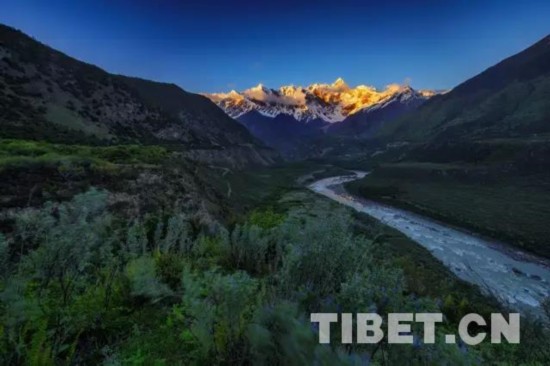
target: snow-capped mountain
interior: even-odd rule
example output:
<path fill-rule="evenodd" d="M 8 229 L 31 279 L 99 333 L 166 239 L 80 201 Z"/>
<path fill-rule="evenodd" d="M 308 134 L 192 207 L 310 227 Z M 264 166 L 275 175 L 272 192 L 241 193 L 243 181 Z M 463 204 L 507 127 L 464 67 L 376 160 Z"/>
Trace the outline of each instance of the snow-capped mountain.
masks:
<path fill-rule="evenodd" d="M 365 136 L 365 134 L 371 134 L 381 127 L 384 123 L 416 109 L 421 105 L 429 98 L 438 93 L 429 91 L 417 91 L 408 86 L 403 86 L 394 94 L 388 96 L 377 103 L 367 107 L 363 108 L 355 113 L 348 116 L 341 122 L 336 124 L 332 124 L 329 129 L 330 133 L 344 134 L 356 136 Z"/>
<path fill-rule="evenodd" d="M 320 119 L 330 123 L 341 122 L 347 117 L 367 108 L 381 107 L 385 104 L 398 99 L 403 102 L 409 100 L 425 100 L 437 93 L 429 90 L 415 90 L 408 86 L 395 84 L 388 85 L 385 89 L 380 91 L 373 87 L 364 85 L 359 85 L 353 88 L 346 84 L 344 80 L 340 78 L 331 84 L 313 84 L 307 87 L 295 86 L 283 86 L 278 89 L 267 88 L 261 84 L 249 89 L 239 92 L 233 90 L 227 93 L 204 94 L 213 101 L 232 117 L 237 119 L 248 112 L 256 111 L 265 116 L 273 118 L 281 114 L 293 116 L 297 121 L 307 122 Z"/>
<path fill-rule="evenodd" d="M 368 133 L 374 131 L 389 119 L 395 118 L 416 108 L 437 93 L 429 90 L 416 90 L 407 85 L 390 84 L 382 91 L 370 86 L 360 85 L 352 88 L 340 78 L 331 84 L 313 84 L 307 87 L 295 86 L 284 86 L 277 89 L 271 89 L 261 85 L 240 92 L 234 91 L 227 93 L 205 94 L 228 114 L 243 124 L 256 137 L 268 145 L 274 148 L 287 157 L 297 157 L 307 151 L 312 140 L 321 138 L 327 134 L 335 134 L 365 137 Z"/>

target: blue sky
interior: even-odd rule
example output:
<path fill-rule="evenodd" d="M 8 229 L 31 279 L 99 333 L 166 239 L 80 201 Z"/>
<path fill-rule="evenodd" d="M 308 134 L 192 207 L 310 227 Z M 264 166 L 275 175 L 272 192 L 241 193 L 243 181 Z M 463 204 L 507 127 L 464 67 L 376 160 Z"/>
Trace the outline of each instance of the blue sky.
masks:
<path fill-rule="evenodd" d="M 390 83 L 411 80 L 412 87 L 442 89 L 452 87 L 501 60 L 523 49 L 550 33 L 550 0 L 516 1 L 421 0 L 413 1 L 318 0 L 314 1 L 171 0 L 78 0 L 72 1 L 2 0 L 0 22 L 17 28 L 45 43 L 83 61 L 95 64 L 111 72 L 176 83 L 187 90 L 197 92 L 240 90 L 261 83 L 274 87 L 286 84 L 305 85 L 315 82 L 330 82 L 341 76 L 351 85 L 364 84 L 382 87 Z"/>

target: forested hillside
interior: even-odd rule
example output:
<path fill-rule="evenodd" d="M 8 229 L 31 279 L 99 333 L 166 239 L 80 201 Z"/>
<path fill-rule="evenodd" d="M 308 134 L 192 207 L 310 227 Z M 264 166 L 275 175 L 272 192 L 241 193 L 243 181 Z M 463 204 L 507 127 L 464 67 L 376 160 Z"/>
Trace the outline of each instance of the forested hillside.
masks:
<path fill-rule="evenodd" d="M 81 62 L 48 47 L 14 29 L 0 25 L 0 79 L 1 137 L 8 138 L 43 140 L 53 142 L 102 145 L 115 144 L 154 144 L 168 146 L 172 149 L 188 152 L 191 157 L 211 162 L 220 161 L 232 166 L 244 166 L 248 164 L 270 164 L 277 155 L 251 136 L 245 128 L 224 113 L 205 97 L 186 92 L 174 84 L 167 84 L 109 74 L 98 67 Z"/>

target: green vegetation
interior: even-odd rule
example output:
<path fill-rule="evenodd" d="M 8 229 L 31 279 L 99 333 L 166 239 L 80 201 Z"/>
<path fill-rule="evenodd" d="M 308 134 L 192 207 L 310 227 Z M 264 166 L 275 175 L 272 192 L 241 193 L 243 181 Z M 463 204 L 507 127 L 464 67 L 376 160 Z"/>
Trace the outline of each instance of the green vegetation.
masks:
<path fill-rule="evenodd" d="M 545 38 L 536 44 L 477 75 L 442 95 L 432 98 L 417 110 L 382 126 L 376 141 L 362 142 L 365 147 L 361 153 L 358 146 L 348 149 L 350 156 L 343 156 L 347 166 L 360 166 L 373 172 L 361 181 L 349 183 L 346 188 L 360 196 L 382 201 L 496 238 L 518 247 L 550 258 L 550 231 L 547 224 L 550 220 L 550 177 L 548 170 L 550 159 L 549 119 L 550 65 L 547 61 L 550 54 L 549 37 Z"/>
<path fill-rule="evenodd" d="M 393 141 L 411 140 L 424 143 L 429 142 L 441 143 L 443 141 L 469 141 L 487 138 L 521 138 L 550 132 L 548 121 L 549 115 L 550 71 L 548 60 L 550 54 L 549 37 L 547 36 L 532 46 L 488 69 L 454 88 L 449 92 L 431 99 L 416 111 L 384 125 L 378 134 Z"/>
<path fill-rule="evenodd" d="M 129 190 L 121 184 L 138 179 L 140 175 L 148 171 L 158 171 L 170 161 L 173 154 L 164 148 L 157 146 L 122 145 L 106 146 L 68 145 L 26 140 L 0 139 L 0 201 L 0 207 L 16 207 L 41 204 L 50 199 L 65 200 L 94 186 L 98 186 L 115 190 Z M 182 166 L 186 165 L 186 161 L 181 161 Z"/>
<path fill-rule="evenodd" d="M 13 365 L 103 364 L 114 365 L 480 365 L 545 365 L 550 360 L 548 327 L 523 318 L 521 345 L 448 345 L 442 340 L 433 345 L 420 343 L 422 329 L 413 328 L 414 345 L 390 345 L 386 339 L 376 345 L 339 345 L 340 330 L 332 328 L 333 345 L 318 345 L 318 331 L 308 319 L 311 312 L 377 312 L 384 317 L 391 312 L 442 312 L 446 318 L 436 337 L 456 332 L 457 323 L 464 313 L 475 312 L 486 316 L 503 308 L 476 288 L 459 280 L 426 250 L 395 231 L 305 190 L 304 185 L 322 177 L 341 174 L 342 169 L 322 161 L 235 170 L 251 163 L 273 163 L 273 152 L 259 145 L 245 130 L 204 97 L 187 93 L 176 86 L 113 75 L 59 53 L 10 28 L 0 25 L 0 41 L 10 54 L 0 60 L 0 108 L 3 112 L 0 146 L 0 364 Z M 346 169 L 375 169 L 366 179 L 347 185 L 354 193 L 414 210 L 505 240 L 549 258 L 550 212 L 548 164 L 550 160 L 548 127 L 548 40 L 431 101 L 415 113 L 383 127 L 384 140 L 350 142 L 351 138 L 323 137 L 303 149 L 307 152 L 322 151 Z M 550 300 L 542 306 L 550 319 Z"/>
<path fill-rule="evenodd" d="M 264 210 L 266 211 L 255 210 L 251 213 L 248 220 L 251 225 L 259 227 L 263 229 L 269 229 L 277 226 L 282 223 L 285 217 L 283 214 L 276 213 L 271 209 Z"/>
<path fill-rule="evenodd" d="M 367 198 L 381 201 L 426 215 L 447 222 L 501 239 L 511 244 L 550 258 L 550 229 L 547 224 L 550 220 L 550 197 L 549 193 L 550 181 L 546 174 L 515 176 L 504 176 L 488 169 L 486 165 L 448 164 L 403 162 L 381 165 L 362 180 L 348 183 L 345 187 L 351 192 Z"/>
<path fill-rule="evenodd" d="M 208 180 L 219 192 L 223 192 L 226 199 L 234 210 L 244 212 L 252 210 L 258 206 L 271 207 L 278 205 L 278 201 L 284 194 L 321 178 L 346 173 L 346 170 L 325 163 L 308 161 L 277 165 L 268 167 L 260 167 L 238 171 L 227 169 L 210 169 L 203 173 L 209 176 Z M 218 179 L 220 175 L 224 178 Z"/>
<path fill-rule="evenodd" d="M 142 216 L 147 213 L 173 209 L 175 206 L 184 207 L 201 222 L 211 222 L 215 215 L 220 217 L 225 204 L 219 200 L 219 194 L 204 180 L 212 177 L 203 172 L 212 173 L 207 165 L 201 165 L 187 159 L 179 152 L 169 150 L 165 147 L 148 145 L 128 145 L 96 146 L 56 144 L 39 141 L 5 139 L 0 141 L 0 232 L 9 232 L 13 230 L 13 213 L 25 207 L 39 207 L 48 201 L 63 202 L 94 187 L 105 189 L 111 193 L 112 210 L 124 215 L 126 219 L 132 219 L 135 215 Z M 12 212 L 5 209 L 16 210 Z"/>
<path fill-rule="evenodd" d="M 46 119 L 65 128 L 73 130 L 81 131 L 88 136 L 93 136 L 104 141 L 111 140 L 113 137 L 105 126 L 99 126 L 95 124 L 87 124 L 83 117 L 71 109 L 52 104 L 47 107 Z"/>
<path fill-rule="evenodd" d="M 47 141 L 67 144 L 104 145 L 136 144 L 169 146 L 171 149 L 188 152 L 207 157 L 208 161 L 243 167 L 248 165 L 273 163 L 277 158 L 277 154 L 260 143 L 240 124 L 228 116 L 206 97 L 185 91 L 176 85 L 110 74 L 95 66 L 81 62 L 53 49 L 10 27 L 0 24 L 0 43 L 5 57 L 0 57 L 0 118 L 0 138 Z"/>
<path fill-rule="evenodd" d="M 41 166 L 52 167 L 59 167 L 65 164 L 83 165 L 87 164 L 96 168 L 107 168 L 115 164 L 158 164 L 168 157 L 169 153 L 165 148 L 157 146 L 123 145 L 99 147 L 80 145 L 67 145 L 25 140 L 0 139 L 0 170 L 12 168 L 37 168 Z"/>
<path fill-rule="evenodd" d="M 316 332 L 308 320 L 308 312 L 355 311 L 359 309 L 377 309 L 378 313 L 441 310 L 448 316 L 447 328 L 454 329 L 457 315 L 468 309 L 468 305 L 449 296 L 443 301 L 416 294 L 393 259 L 387 257 L 386 246 L 365 237 L 373 235 L 372 227 L 361 227 L 362 235 L 356 235 L 350 226 L 354 220 L 345 209 L 303 191 L 287 195 L 281 200 L 293 202 L 283 218 L 270 211 L 254 211 L 250 220 L 230 229 L 194 228 L 187 215 L 176 212 L 167 217 L 151 215 L 125 222 L 108 212 L 106 191 L 92 190 L 62 204 L 48 203 L 39 209 L 28 209 L 17 214 L 15 232 L 0 238 L 2 267 L 0 290 L 2 331 L 0 349 L 3 364 L 129 364 L 138 365 L 161 364 L 292 364 L 355 365 L 368 361 L 372 364 L 478 364 L 483 360 L 497 362 L 504 359 L 512 364 L 536 364 L 548 356 L 543 330 L 539 327 L 523 327 L 535 337 L 518 347 L 507 347 L 504 356 L 500 346 L 467 347 L 440 343 L 433 345 L 365 345 L 339 346 L 339 331 L 333 330 L 333 346 L 318 345 Z M 414 330 L 414 336 L 421 336 L 420 330 Z M 269 224 L 257 227 L 253 222 Z"/>
<path fill-rule="evenodd" d="M 359 364 L 368 360 L 373 364 L 476 364 L 483 360 L 502 360 L 535 363 L 545 358 L 545 329 L 536 324 L 523 327 L 532 336 L 520 347 L 507 347 L 505 357 L 498 346 L 467 347 L 447 344 L 404 346 L 386 344 L 339 346 L 339 331 L 333 330 L 333 346 L 318 345 L 316 330 L 309 322 L 309 312 L 356 311 L 375 309 L 380 313 L 411 311 L 442 311 L 448 321 L 439 332 L 454 331 L 461 316 L 471 311 L 486 315 L 499 308 L 497 303 L 483 296 L 477 289 L 458 280 L 425 250 L 393 230 L 305 190 L 302 185 L 325 176 L 339 174 L 343 171 L 330 165 L 304 163 L 238 172 L 230 169 L 189 164 L 176 153 L 159 147 L 128 145 L 96 147 L 18 140 L 1 140 L 0 147 L 1 174 L 9 174 L 11 181 L 20 174 L 55 180 L 51 168 L 62 178 L 55 184 L 59 191 L 75 188 L 61 200 L 45 202 L 45 195 L 31 207 L 18 206 L 4 223 L 0 243 L 1 274 L 0 279 L 1 362 L 7 364 L 184 364 Z M 190 184 L 205 188 L 195 193 L 203 199 L 202 204 L 178 204 L 181 194 L 190 194 Z M 139 203 L 121 206 L 114 197 L 134 195 Z M 210 211 L 222 210 L 217 218 L 207 217 L 200 207 L 214 203 Z M 195 181 L 179 187 L 176 183 L 190 178 L 184 171 L 192 170 Z"/>

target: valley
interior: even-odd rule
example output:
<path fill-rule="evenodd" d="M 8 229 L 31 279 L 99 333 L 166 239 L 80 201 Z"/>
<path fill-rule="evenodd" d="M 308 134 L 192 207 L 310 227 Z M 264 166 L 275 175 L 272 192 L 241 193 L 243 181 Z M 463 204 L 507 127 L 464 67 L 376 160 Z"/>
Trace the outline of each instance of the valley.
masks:
<path fill-rule="evenodd" d="M 377 88 L 362 84 L 350 86 L 341 77 L 332 83 L 315 83 L 305 86 L 257 87 L 225 93 L 192 93 L 173 83 L 119 75 L 75 59 L 11 27 L 0 25 L 0 364 L 219 365 L 480 365 L 544 365 L 550 358 L 550 112 L 550 35 L 449 90 L 414 89 L 406 82 Z M 341 329 L 333 331 L 331 346 L 318 343 L 319 330 L 309 322 L 311 312 L 355 313 L 359 311 L 375 312 L 385 318 L 392 312 L 441 313 L 444 318 L 435 343 L 422 343 L 423 328 L 412 327 L 413 345 L 392 344 L 386 335 L 378 344 L 340 344 Z M 521 312 L 521 344 L 446 344 L 444 335 L 455 331 L 465 314 L 476 313 L 489 320 L 492 313 Z"/>
<path fill-rule="evenodd" d="M 478 286 L 486 293 L 498 299 L 506 306 L 533 313 L 541 313 L 541 303 L 549 296 L 550 270 L 550 262 L 546 259 L 533 257 L 497 242 L 485 239 L 400 209 L 370 201 L 360 199 L 348 194 L 342 187 L 346 183 L 366 177 L 369 173 L 355 172 L 347 175 L 321 179 L 311 184 L 309 188 L 316 192 L 343 204 L 351 207 L 360 212 L 364 212 L 385 224 L 398 230 L 419 244 L 427 248 L 430 253 L 442 261 L 458 277 Z"/>
<path fill-rule="evenodd" d="M 382 91 L 366 85 L 349 86 L 341 77 L 331 84 L 316 83 L 305 87 L 291 85 L 273 89 L 260 85 L 238 92 L 204 94 L 228 114 L 247 127 L 252 134 L 267 145 L 276 149 L 288 159 L 295 160 L 314 157 L 319 154 L 319 150 L 308 146 L 320 139 L 322 145 L 326 145 L 325 136 L 366 137 L 375 133 L 391 120 L 414 110 L 428 100 L 445 91 L 417 90 L 406 84 L 389 84 Z"/>
<path fill-rule="evenodd" d="M 550 182 L 547 174 L 543 173 L 524 175 L 498 173 L 482 165 L 405 162 L 381 165 L 374 170 L 372 174 L 360 180 L 346 184 L 347 189 L 358 196 L 371 199 L 415 212 L 465 228 L 507 242 L 512 246 L 548 258 L 550 257 L 548 237 L 550 233 L 546 224 L 550 218 L 549 186 Z"/>

